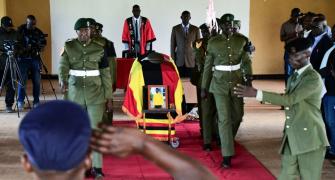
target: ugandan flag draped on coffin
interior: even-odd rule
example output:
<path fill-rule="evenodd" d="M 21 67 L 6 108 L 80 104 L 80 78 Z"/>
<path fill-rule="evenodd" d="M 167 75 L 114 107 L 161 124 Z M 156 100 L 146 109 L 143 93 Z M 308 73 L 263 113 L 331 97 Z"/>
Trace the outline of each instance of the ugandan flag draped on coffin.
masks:
<path fill-rule="evenodd" d="M 183 120 L 182 111 L 183 90 L 181 81 L 176 67 L 172 59 L 164 55 L 164 61 L 159 64 L 151 62 L 147 60 L 140 61 L 136 59 L 133 64 L 129 76 L 128 84 L 122 110 L 136 121 L 138 128 L 143 130 L 144 124 L 145 124 L 145 133 L 161 141 L 166 141 L 169 139 L 168 135 L 169 121 L 172 122 L 171 126 L 170 139 L 174 139 L 175 131 L 175 126 L 174 122 Z M 147 91 L 144 87 L 148 85 L 168 85 L 168 96 L 169 104 L 173 104 L 177 113 L 177 118 L 173 119 L 169 118 L 166 114 L 145 114 L 145 122 L 143 120 L 143 115 L 142 111 L 147 108 Z"/>

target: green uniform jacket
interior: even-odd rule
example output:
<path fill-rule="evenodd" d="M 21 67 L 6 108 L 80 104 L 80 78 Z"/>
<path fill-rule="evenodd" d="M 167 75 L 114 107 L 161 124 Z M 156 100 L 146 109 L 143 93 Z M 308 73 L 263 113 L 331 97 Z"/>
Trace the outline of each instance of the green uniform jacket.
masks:
<path fill-rule="evenodd" d="M 69 100 L 77 103 L 82 105 L 89 104 L 100 104 L 106 102 L 106 99 L 112 99 L 112 85 L 110 72 L 109 65 L 104 49 L 104 45 L 95 40 L 90 41 L 88 44 L 83 44 L 77 39 L 73 39 L 65 43 L 64 51 L 61 57 L 59 69 L 59 77 L 61 82 L 68 82 L 69 89 L 65 97 Z M 100 70 L 100 76 L 86 76 L 88 77 L 70 76 L 69 73 L 70 69 L 77 70 Z"/>
<path fill-rule="evenodd" d="M 291 78 L 288 79 L 288 87 L 286 93 L 283 95 L 267 92 L 263 92 L 263 101 L 273 104 L 285 106 L 285 112 L 286 118 L 284 130 L 284 135 L 280 152 L 282 152 L 286 140 L 288 140 L 292 155 L 297 155 L 315 150 L 325 146 L 329 146 L 326 134 L 325 128 L 320 109 L 321 103 L 322 81 L 318 73 L 310 66 L 297 78 L 294 84 L 291 85 Z"/>
<path fill-rule="evenodd" d="M 110 72 L 112 80 L 112 85 L 115 86 L 116 86 L 116 84 L 117 76 L 116 78 L 117 72 L 116 55 L 116 54 L 113 42 L 108 40 L 107 38 L 103 37 L 97 37 L 96 40 L 103 44 L 106 54 L 107 52 L 107 57 L 109 64 Z"/>
<path fill-rule="evenodd" d="M 191 81 L 193 85 L 198 86 L 196 87 L 201 88 L 201 85 L 203 73 L 205 61 L 207 47 L 208 39 L 206 39 L 202 38 L 202 39 L 197 40 L 192 44 L 193 50 L 194 48 L 196 66 L 191 77 Z"/>
<path fill-rule="evenodd" d="M 207 50 L 206 58 L 203 75 L 202 83 L 201 87 L 210 91 L 211 93 L 221 95 L 228 95 L 238 83 L 243 84 L 245 75 L 252 75 L 251 60 L 250 54 L 243 50 L 246 45 L 247 45 L 248 41 L 244 36 L 238 34 L 234 34 L 228 37 L 224 35 L 218 35 L 210 39 L 208 43 Z M 236 65 L 241 63 L 241 69 L 234 71 L 217 71 L 219 70 L 212 71 L 213 66 L 222 65 Z"/>

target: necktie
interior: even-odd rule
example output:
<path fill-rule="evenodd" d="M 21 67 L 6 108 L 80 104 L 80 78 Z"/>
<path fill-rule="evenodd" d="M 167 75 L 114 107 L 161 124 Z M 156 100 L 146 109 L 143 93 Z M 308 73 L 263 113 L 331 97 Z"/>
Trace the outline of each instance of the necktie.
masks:
<path fill-rule="evenodd" d="M 292 86 L 296 81 L 299 74 L 297 73 L 299 72 L 295 72 L 292 76 L 290 85 L 291 84 Z"/>
<path fill-rule="evenodd" d="M 135 42 L 137 42 L 139 37 L 138 30 L 138 21 L 136 18 L 135 23 Z"/>
<path fill-rule="evenodd" d="M 187 26 L 184 26 L 184 35 L 187 36 L 188 30 Z"/>

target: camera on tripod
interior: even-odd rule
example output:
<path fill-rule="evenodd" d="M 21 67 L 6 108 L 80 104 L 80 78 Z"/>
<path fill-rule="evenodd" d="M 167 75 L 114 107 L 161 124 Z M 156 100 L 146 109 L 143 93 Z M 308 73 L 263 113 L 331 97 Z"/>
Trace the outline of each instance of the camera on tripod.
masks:
<path fill-rule="evenodd" d="M 17 52 L 18 46 L 18 41 L 14 40 L 4 40 L 3 45 L 5 52 L 8 56 L 13 55 Z"/>
<path fill-rule="evenodd" d="M 38 36 L 29 36 L 25 37 L 26 39 L 28 49 L 29 48 L 26 53 L 27 56 L 31 56 L 31 57 L 35 56 L 39 56 L 42 50 L 46 45 L 46 41 L 45 37 L 48 37 L 48 34 L 42 34 Z"/>

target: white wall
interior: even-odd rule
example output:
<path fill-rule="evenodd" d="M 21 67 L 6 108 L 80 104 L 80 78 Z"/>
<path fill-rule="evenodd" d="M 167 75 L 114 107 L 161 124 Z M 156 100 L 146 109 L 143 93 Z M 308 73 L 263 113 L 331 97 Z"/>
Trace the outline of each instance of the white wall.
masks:
<path fill-rule="evenodd" d="M 81 17 L 92 17 L 104 25 L 103 31 L 103 35 L 114 42 L 118 58 L 124 48 L 121 42 L 121 37 L 124 19 L 133 15 L 131 11 L 134 4 L 140 5 L 142 11 L 141 15 L 149 18 L 153 27 L 157 39 L 153 45 L 155 50 L 166 54 L 170 54 L 170 36 L 172 27 L 181 22 L 180 17 L 182 11 L 187 10 L 191 12 L 191 24 L 198 26 L 205 22 L 206 18 L 206 11 L 208 4 L 208 0 L 50 0 L 52 45 L 52 74 L 58 74 L 59 55 L 66 39 L 77 37 L 73 29 L 75 21 Z M 241 32 L 247 36 L 249 33 L 249 24 L 250 0 L 214 0 L 214 4 L 217 18 L 226 13 L 233 13 L 236 19 L 242 20 L 242 27 Z"/>

